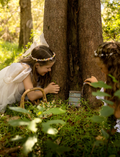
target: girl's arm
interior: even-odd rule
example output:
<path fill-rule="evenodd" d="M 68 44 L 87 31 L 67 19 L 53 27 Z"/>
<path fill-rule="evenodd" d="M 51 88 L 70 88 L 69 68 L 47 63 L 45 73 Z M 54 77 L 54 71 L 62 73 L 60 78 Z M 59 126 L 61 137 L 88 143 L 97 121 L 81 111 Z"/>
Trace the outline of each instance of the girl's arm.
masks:
<path fill-rule="evenodd" d="M 44 89 L 45 94 L 52 93 L 58 94 L 57 93 L 59 92 L 60 88 L 59 86 L 52 82 L 53 83 L 51 83 L 45 88 Z M 32 91 L 27 94 L 27 95 L 30 100 L 33 101 L 35 100 L 43 97 L 43 95 L 41 91 Z M 23 80 L 23 82 L 25 90 L 33 88 L 33 86 L 30 74 Z"/>

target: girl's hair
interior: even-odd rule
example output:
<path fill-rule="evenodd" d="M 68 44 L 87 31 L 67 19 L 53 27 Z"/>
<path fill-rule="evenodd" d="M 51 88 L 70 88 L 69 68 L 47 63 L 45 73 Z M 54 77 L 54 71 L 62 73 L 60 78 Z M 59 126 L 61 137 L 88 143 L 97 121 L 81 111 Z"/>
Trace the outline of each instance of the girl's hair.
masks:
<path fill-rule="evenodd" d="M 39 66 L 44 66 L 52 62 L 55 62 L 55 58 L 54 56 L 51 60 L 43 61 L 38 61 L 37 59 L 46 59 L 51 58 L 54 54 L 50 48 L 46 46 L 40 45 L 36 47 L 32 50 L 31 55 L 26 58 L 24 58 L 19 61 L 21 63 L 25 63 L 29 65 L 30 65 L 30 66 L 32 70 L 32 78 L 33 86 L 36 87 L 38 85 L 40 85 L 42 88 L 48 85 L 48 84 L 51 80 L 51 72 L 46 73 L 45 76 L 42 76 L 38 74 L 35 66 L 35 63 L 39 63 L 41 65 Z M 37 58 L 36 59 L 35 61 L 33 58 Z"/>
<path fill-rule="evenodd" d="M 111 88 L 113 89 L 106 89 L 105 92 L 106 92 L 112 96 L 111 98 L 106 98 L 114 102 L 117 108 L 117 105 L 120 100 L 116 97 L 114 96 L 114 92 L 118 90 L 120 87 L 120 43 L 116 42 L 104 42 L 104 43 L 100 45 L 95 53 L 95 56 L 100 58 L 100 59 L 106 67 L 108 69 L 108 73 L 109 74 L 113 76 L 118 82 L 113 82 L 113 79 L 108 75 L 107 75 L 106 85 L 107 84 L 113 87 Z"/>

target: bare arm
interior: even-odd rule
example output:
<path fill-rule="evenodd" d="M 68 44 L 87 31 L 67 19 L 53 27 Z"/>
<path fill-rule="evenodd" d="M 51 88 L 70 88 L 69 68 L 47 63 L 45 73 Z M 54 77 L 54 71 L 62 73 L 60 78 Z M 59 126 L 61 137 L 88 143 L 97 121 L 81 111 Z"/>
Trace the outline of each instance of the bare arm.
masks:
<path fill-rule="evenodd" d="M 52 93 L 58 94 L 57 93 L 59 92 L 60 88 L 59 86 L 52 82 L 53 83 L 51 83 L 45 88 L 44 89 L 45 94 Z M 43 95 L 41 91 L 32 91 L 27 94 L 27 95 L 30 100 L 33 101 L 35 100 L 43 97 Z M 33 88 L 33 86 L 30 74 L 23 80 L 23 82 L 25 90 Z"/>

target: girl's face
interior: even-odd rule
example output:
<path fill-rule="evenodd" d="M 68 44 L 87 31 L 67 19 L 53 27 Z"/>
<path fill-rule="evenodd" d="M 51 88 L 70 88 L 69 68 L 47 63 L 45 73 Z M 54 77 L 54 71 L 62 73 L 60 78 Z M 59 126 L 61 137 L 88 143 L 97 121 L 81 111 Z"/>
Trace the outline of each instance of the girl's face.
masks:
<path fill-rule="evenodd" d="M 36 63 L 36 68 L 39 75 L 44 76 L 46 73 L 51 71 L 51 68 L 55 62 L 51 62 L 46 65 L 42 66 L 40 66 L 39 63 Z"/>
<path fill-rule="evenodd" d="M 97 63 L 103 73 L 107 75 L 108 74 L 108 70 L 104 63 L 101 61 L 99 57 L 97 57 L 96 60 Z"/>

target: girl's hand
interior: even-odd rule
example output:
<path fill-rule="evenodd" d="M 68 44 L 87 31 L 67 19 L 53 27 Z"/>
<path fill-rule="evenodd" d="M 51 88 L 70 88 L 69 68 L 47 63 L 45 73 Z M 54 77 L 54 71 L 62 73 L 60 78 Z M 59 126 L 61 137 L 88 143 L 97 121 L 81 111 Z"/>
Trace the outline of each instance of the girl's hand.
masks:
<path fill-rule="evenodd" d="M 53 93 L 57 94 L 60 90 L 60 89 L 59 85 L 58 85 L 53 82 L 51 82 L 45 89 L 46 92 L 49 93 Z"/>
<path fill-rule="evenodd" d="M 90 85 L 90 83 L 97 82 L 99 81 L 93 76 L 90 78 L 88 78 L 84 81 L 85 83 Z"/>

